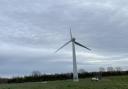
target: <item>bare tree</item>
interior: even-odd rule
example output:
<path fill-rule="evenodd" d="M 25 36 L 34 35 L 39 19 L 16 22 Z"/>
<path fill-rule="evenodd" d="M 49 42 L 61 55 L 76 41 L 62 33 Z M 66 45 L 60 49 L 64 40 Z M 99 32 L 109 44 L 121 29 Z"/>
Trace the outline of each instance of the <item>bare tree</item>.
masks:
<path fill-rule="evenodd" d="M 113 72 L 114 70 L 114 68 L 112 67 L 107 67 L 107 71 L 109 72 Z"/>
<path fill-rule="evenodd" d="M 115 70 L 119 72 L 123 70 L 122 69 L 121 67 L 116 67 Z"/>
<path fill-rule="evenodd" d="M 83 69 L 78 69 L 80 70 L 77 72 L 82 73 L 87 72 Z"/>
<path fill-rule="evenodd" d="M 104 67 L 100 67 L 99 70 L 99 72 L 105 72 L 105 68 Z"/>
<path fill-rule="evenodd" d="M 32 74 L 32 76 L 41 76 L 41 72 L 39 71 L 33 71 Z"/>

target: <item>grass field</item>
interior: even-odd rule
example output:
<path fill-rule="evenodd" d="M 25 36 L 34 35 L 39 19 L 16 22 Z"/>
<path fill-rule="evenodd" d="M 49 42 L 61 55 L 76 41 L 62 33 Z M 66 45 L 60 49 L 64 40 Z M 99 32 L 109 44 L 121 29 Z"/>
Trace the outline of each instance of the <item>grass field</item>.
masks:
<path fill-rule="evenodd" d="M 106 77 L 102 80 L 97 82 L 95 81 L 91 81 L 91 79 L 81 79 L 79 82 L 75 83 L 77 82 L 72 82 L 72 80 L 58 81 L 49 81 L 49 82 L 45 84 L 46 83 L 28 83 L 12 84 L 4 84 L 0 85 L 0 89 L 128 89 L 128 76 L 115 76 L 113 77 Z"/>

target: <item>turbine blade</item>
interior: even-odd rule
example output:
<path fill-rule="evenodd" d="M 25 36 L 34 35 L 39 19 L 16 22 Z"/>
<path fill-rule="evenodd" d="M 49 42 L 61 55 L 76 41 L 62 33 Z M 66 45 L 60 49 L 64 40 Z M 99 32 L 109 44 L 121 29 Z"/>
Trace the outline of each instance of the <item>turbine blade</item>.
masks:
<path fill-rule="evenodd" d="M 59 51 L 61 49 L 67 45 L 71 42 L 71 40 L 69 41 L 63 45 L 57 50 L 56 49 L 55 53 Z"/>
<path fill-rule="evenodd" d="M 91 49 L 75 41 L 75 44 L 79 46 L 83 47 L 89 50 L 91 50 Z"/>
<path fill-rule="evenodd" d="M 72 35 L 72 31 L 70 26 L 70 34 L 71 40 L 73 38 Z"/>

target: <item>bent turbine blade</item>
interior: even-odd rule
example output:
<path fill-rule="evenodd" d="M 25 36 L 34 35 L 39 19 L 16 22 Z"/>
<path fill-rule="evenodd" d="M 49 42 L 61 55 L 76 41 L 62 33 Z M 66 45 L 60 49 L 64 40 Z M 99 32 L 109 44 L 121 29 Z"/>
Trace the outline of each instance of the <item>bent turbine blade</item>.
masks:
<path fill-rule="evenodd" d="M 69 41 L 62 46 L 57 50 L 56 49 L 55 53 L 59 51 L 61 49 L 67 45 L 71 42 L 71 40 Z"/>
<path fill-rule="evenodd" d="M 91 50 L 91 49 L 75 41 L 75 45 L 76 43 L 77 45 L 85 48 L 89 50 Z"/>

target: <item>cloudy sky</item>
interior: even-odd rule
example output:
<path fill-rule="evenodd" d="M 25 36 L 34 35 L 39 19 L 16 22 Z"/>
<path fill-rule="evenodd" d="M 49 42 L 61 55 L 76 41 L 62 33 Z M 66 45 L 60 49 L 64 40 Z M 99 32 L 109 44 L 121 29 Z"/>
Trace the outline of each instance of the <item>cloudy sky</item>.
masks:
<path fill-rule="evenodd" d="M 34 70 L 38 70 L 44 73 L 61 73 L 72 72 L 72 56 L 71 43 L 66 47 L 57 53 L 53 52 L 70 39 L 69 32 L 69 26 L 72 28 L 73 36 L 75 36 L 78 42 L 83 44 L 92 49 L 92 52 L 78 46 L 76 46 L 77 53 L 77 57 L 78 69 L 84 69 L 87 71 L 96 71 L 100 66 L 105 67 L 112 66 L 114 67 L 119 66 L 126 70 L 128 66 L 127 67 L 128 59 L 128 40 L 127 42 L 128 36 L 128 0 L 0 0 L 0 76 L 7 77 L 26 75 L 30 74 Z"/>

